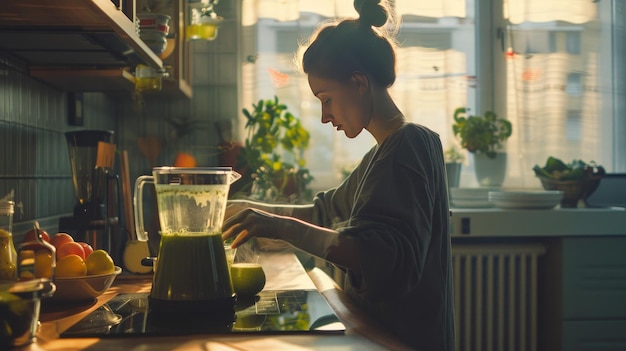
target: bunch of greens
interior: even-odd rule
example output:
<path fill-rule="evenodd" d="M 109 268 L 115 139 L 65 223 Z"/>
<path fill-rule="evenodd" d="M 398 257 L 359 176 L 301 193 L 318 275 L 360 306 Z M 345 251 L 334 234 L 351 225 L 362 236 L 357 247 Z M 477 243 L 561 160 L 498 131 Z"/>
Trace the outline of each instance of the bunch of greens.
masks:
<path fill-rule="evenodd" d="M 581 160 L 574 160 L 570 163 L 566 163 L 561 160 L 551 156 L 548 158 L 544 167 L 536 165 L 532 168 L 536 176 L 547 178 L 554 180 L 559 180 L 563 181 L 570 180 L 585 180 L 590 178 L 604 175 L 605 171 L 603 167 L 598 165 L 593 161 L 586 163 Z"/>

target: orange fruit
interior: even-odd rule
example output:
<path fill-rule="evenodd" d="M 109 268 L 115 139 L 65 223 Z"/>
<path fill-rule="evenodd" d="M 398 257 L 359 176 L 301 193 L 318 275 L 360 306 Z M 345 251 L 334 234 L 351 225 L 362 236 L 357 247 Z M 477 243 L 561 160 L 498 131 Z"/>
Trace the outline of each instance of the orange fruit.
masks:
<path fill-rule="evenodd" d="M 66 233 L 60 233 L 57 233 L 50 238 L 50 242 L 56 249 L 58 251 L 60 247 L 64 244 L 68 242 L 74 242 L 74 240 L 72 236 Z"/>
<path fill-rule="evenodd" d="M 100 249 L 93 251 L 86 259 L 85 264 L 86 262 L 87 271 L 88 275 L 107 274 L 113 273 L 115 271 L 115 267 L 113 259 L 110 256 L 107 251 Z"/>
<path fill-rule="evenodd" d="M 58 277 L 76 277 L 85 276 L 87 273 L 87 268 L 84 260 L 79 256 L 75 254 L 70 254 L 59 259 L 56 264 L 56 268 L 55 275 Z"/>
<path fill-rule="evenodd" d="M 195 167 L 198 165 L 194 156 L 188 153 L 183 152 L 179 152 L 175 157 L 174 163 L 173 166 L 176 167 Z"/>
<path fill-rule="evenodd" d="M 89 244 L 85 242 L 78 242 L 83 248 L 85 254 L 85 258 L 91 254 L 94 251 L 92 246 Z"/>
<path fill-rule="evenodd" d="M 77 242 L 67 242 L 58 247 L 56 253 L 57 259 L 61 259 L 61 258 L 71 254 L 75 254 L 79 256 L 84 260 L 85 258 L 85 252 L 82 246 Z"/>

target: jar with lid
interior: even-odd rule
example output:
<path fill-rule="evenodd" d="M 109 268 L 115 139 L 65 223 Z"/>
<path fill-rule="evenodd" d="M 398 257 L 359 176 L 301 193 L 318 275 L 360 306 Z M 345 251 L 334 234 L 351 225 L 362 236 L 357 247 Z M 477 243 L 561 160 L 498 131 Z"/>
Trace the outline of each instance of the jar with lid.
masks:
<path fill-rule="evenodd" d="M 17 280 L 17 255 L 13 240 L 12 229 L 13 221 L 14 205 L 13 201 L 0 200 L 0 282 L 13 282 Z"/>
<path fill-rule="evenodd" d="M 187 0 L 187 10 L 186 15 L 187 21 L 185 29 L 186 40 L 205 40 L 209 41 L 214 40 L 217 36 L 219 26 L 223 19 L 223 17 L 217 15 L 213 7 L 218 3 L 218 0 Z"/>

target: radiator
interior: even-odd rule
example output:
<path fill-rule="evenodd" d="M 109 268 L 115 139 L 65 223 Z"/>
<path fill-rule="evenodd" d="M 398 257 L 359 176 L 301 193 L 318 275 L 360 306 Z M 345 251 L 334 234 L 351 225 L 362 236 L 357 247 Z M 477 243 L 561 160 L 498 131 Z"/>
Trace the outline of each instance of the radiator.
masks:
<path fill-rule="evenodd" d="M 537 351 L 537 306 L 538 258 L 545 253 L 545 246 L 538 244 L 526 244 L 504 245 L 489 244 L 471 245 L 452 245 L 455 309 L 456 351 Z"/>

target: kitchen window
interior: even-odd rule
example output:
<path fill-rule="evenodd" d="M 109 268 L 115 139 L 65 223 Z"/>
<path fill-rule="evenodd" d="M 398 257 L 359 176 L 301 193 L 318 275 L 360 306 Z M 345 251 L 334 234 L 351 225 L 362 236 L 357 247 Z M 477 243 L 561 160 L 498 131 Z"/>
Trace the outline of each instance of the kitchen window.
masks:
<path fill-rule="evenodd" d="M 580 159 L 604 165 L 611 172 L 626 171 L 626 114 L 625 82 L 626 31 L 623 1 L 607 0 L 435 0 L 428 2 L 395 0 L 395 12 L 403 18 L 397 38 L 401 46 L 398 51 L 397 80 L 390 92 L 409 120 L 428 126 L 439 133 L 445 148 L 456 143 L 451 130 L 453 111 L 462 105 L 476 112 L 493 110 L 513 122 L 513 135 L 505 144 L 510 155 L 505 186 L 535 188 L 541 186 L 531 169 L 536 164 L 543 164 L 549 155 L 565 160 Z M 307 38 L 320 22 L 333 17 L 355 17 L 356 13 L 349 0 L 299 1 L 244 0 L 242 4 L 243 48 L 246 59 L 242 67 L 242 107 L 247 107 L 259 100 L 278 96 L 312 133 L 311 145 L 306 155 L 307 165 L 315 177 L 314 188 L 321 189 L 336 185 L 375 142 L 366 131 L 352 140 L 320 123 L 320 104 L 311 93 L 305 76 L 297 71 L 293 61 L 299 42 Z M 461 180 L 461 186 L 476 186 L 472 157 L 467 156 Z"/>

